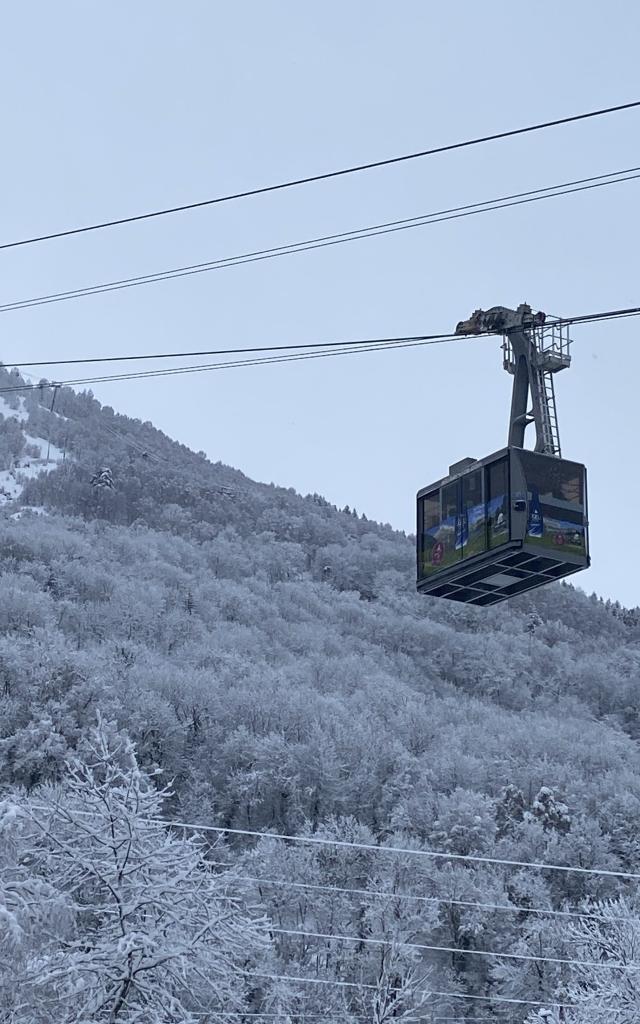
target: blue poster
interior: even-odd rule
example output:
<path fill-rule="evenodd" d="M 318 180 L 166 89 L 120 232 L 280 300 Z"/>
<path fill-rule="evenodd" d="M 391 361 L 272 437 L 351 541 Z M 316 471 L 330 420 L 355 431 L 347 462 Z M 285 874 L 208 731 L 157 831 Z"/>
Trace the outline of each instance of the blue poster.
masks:
<path fill-rule="evenodd" d="M 467 544 L 469 536 L 469 521 L 468 512 L 465 510 L 456 517 L 455 550 L 460 550 Z"/>
<path fill-rule="evenodd" d="M 542 538 L 544 530 L 544 525 L 542 512 L 539 499 L 539 495 L 537 490 L 533 490 L 529 504 L 529 509 L 527 525 L 527 535 L 533 537 Z"/>

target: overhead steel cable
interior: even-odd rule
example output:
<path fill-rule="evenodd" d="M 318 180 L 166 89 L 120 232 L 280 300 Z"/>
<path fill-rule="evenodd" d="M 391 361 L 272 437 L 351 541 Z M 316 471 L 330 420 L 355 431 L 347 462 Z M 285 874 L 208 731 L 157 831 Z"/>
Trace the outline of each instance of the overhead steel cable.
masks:
<path fill-rule="evenodd" d="M 303 185 L 336 178 L 462 149 L 543 130 L 549 128 L 594 118 L 639 107 L 640 100 L 638 100 L 500 132 L 489 134 L 396 156 L 358 164 L 334 170 L 287 180 L 273 184 L 240 191 L 190 203 L 185 203 L 142 213 L 108 220 L 55 232 L 45 233 L 0 244 L 0 249 L 8 249 L 101 230 L 211 206 L 250 197 L 284 190 Z"/>
<path fill-rule="evenodd" d="M 272 886 L 344 895 L 354 895 L 372 899 L 380 899 L 455 906 L 498 912 L 507 912 L 567 919 L 592 920 L 604 923 L 624 923 L 627 918 L 612 918 L 586 912 L 553 909 L 472 901 L 443 896 L 428 896 L 399 892 L 384 891 L 300 882 L 282 879 L 274 879 L 257 876 L 239 875 L 234 872 L 231 882 L 246 882 L 260 886 Z M 233 866 L 221 861 L 209 861 L 213 865 L 233 870 Z"/>
<path fill-rule="evenodd" d="M 267 345 L 239 348 L 126 355 L 122 356 L 93 357 L 33 362 L 19 362 L 19 367 L 50 366 L 152 360 L 227 355 L 236 355 L 299 350 L 316 350 L 409 341 L 433 341 L 454 340 L 460 336 L 450 333 L 441 333 L 406 336 L 345 340 L 341 341 L 278 345 Z M 4 365 L 13 365 L 10 360 L 6 360 Z"/>
<path fill-rule="evenodd" d="M 501 331 L 484 331 L 474 335 L 440 334 L 426 334 L 377 338 L 281 345 L 269 345 L 223 349 L 140 354 L 40 361 L 21 362 L 17 365 L 21 367 L 53 366 L 170 359 L 209 356 L 255 354 L 259 353 L 302 352 L 313 349 L 312 354 L 331 349 L 360 349 L 367 351 L 368 347 L 404 345 L 408 343 L 432 343 L 436 344 L 501 335 Z M 99 383 L 114 379 L 131 379 L 148 375 L 187 372 L 242 364 L 229 361 L 222 363 L 170 368 L 166 371 L 152 370 L 97 377 L 78 378 L 60 382 L 49 382 L 49 386 L 70 386 L 88 383 Z M 548 319 L 548 325 L 561 326 L 577 325 L 636 316 L 640 314 L 640 306 L 570 317 Z M 25 390 L 26 386 L 0 389 L 0 392 L 10 390 Z M 40 382 L 33 382 L 33 390 L 44 386 Z M 12 365 L 12 360 L 6 360 L 4 365 Z"/>
<path fill-rule="evenodd" d="M 101 427 L 110 435 L 124 444 L 130 446 L 140 454 L 159 464 L 164 463 L 168 463 L 168 459 L 160 455 L 140 444 L 130 436 L 125 434 L 106 423 L 101 423 Z"/>
<path fill-rule="evenodd" d="M 637 306 L 603 312 L 569 317 L 555 318 L 549 322 L 555 325 L 579 325 L 588 323 L 594 321 L 600 321 L 616 319 L 635 316 L 640 313 L 640 307 Z"/>
<path fill-rule="evenodd" d="M 356 348 L 342 349 L 242 360 L 234 360 L 217 363 L 109 375 L 76 379 L 40 384 L 17 385 L 0 388 L 0 393 L 38 390 L 42 387 L 65 386 L 80 386 L 92 384 L 135 379 L 144 379 L 216 370 L 237 367 L 256 366 L 268 364 L 300 361 L 342 355 L 398 349 L 466 340 L 463 336 L 449 336 L 440 340 L 419 340 L 409 337 L 407 341 L 379 342 L 369 345 L 365 343 Z"/>
<path fill-rule="evenodd" d="M 283 928 L 269 924 L 269 932 L 286 936 L 358 943 L 386 947 L 395 947 L 424 952 L 440 952 L 496 959 L 502 959 L 588 968 L 592 970 L 616 970 L 628 973 L 637 973 L 640 969 L 640 962 L 631 964 L 590 961 L 572 958 L 563 958 L 543 955 L 499 952 L 491 950 L 471 949 L 459 947 L 426 944 L 371 937 L 354 936 L 346 934 L 326 933 Z"/>
<path fill-rule="evenodd" d="M 201 824 L 170 819 L 158 818 L 150 821 L 168 828 L 194 831 L 198 833 L 214 833 L 219 836 L 232 835 L 255 838 L 358 850 L 377 853 L 397 854 L 470 863 L 485 864 L 566 873 L 575 873 L 589 876 L 617 878 L 633 881 L 640 880 L 640 873 L 628 872 L 616 870 L 540 862 L 525 861 L 468 854 L 463 854 L 406 847 L 386 846 L 325 837 L 316 835 L 303 836 L 294 834 L 267 832 L 255 830 Z M 77 810 L 77 814 L 87 816 L 89 812 Z M 34 810 L 51 810 L 35 805 Z"/>
<path fill-rule="evenodd" d="M 353 347 L 299 353 L 283 356 L 278 355 L 244 360 L 230 360 L 217 363 L 159 369 L 72 379 L 61 381 L 47 381 L 39 383 L 14 385 L 0 388 L 0 394 L 7 393 L 39 390 L 45 387 L 60 387 L 65 386 L 76 387 L 94 384 L 180 375 L 239 367 L 256 366 L 278 363 L 292 362 L 366 352 L 386 351 L 393 349 L 410 348 L 489 337 L 502 333 L 498 331 L 471 335 L 448 335 L 440 337 L 426 336 L 407 336 L 406 341 L 400 338 L 380 339 L 350 343 Z M 614 314 L 594 314 L 587 322 L 640 315 L 640 307 L 618 312 Z M 555 325 L 578 322 L 580 318 L 568 318 L 554 321 Z"/>
<path fill-rule="evenodd" d="M 638 179 L 640 175 L 640 166 L 568 182 L 417 216 L 378 224 L 313 238 L 224 258 L 176 268 L 33 297 L 0 304 L 0 312 L 9 312 L 142 286 L 280 257 L 398 232 L 513 207 Z"/>
<path fill-rule="evenodd" d="M 248 1018 L 252 1020 L 256 1018 L 279 1019 L 286 1021 L 290 1019 L 315 1019 L 319 1018 L 324 1021 L 334 1021 L 338 1024 L 343 1024 L 344 1020 L 343 1012 L 338 1010 L 321 1012 L 301 1010 L 273 1011 L 244 1011 L 208 1010 L 206 1011 L 189 1011 L 189 1017 L 237 1017 Z M 349 1019 L 365 1021 L 369 1024 L 371 1017 L 363 1014 L 354 1014 L 349 1011 Z M 403 1016 L 402 1021 L 419 1022 L 426 1018 L 418 1016 Z M 495 1018 L 481 1018 L 485 1020 L 491 1019 L 495 1023 Z"/>
<path fill-rule="evenodd" d="M 437 999 L 456 999 L 525 1006 L 535 1006 L 558 1009 L 579 1009 L 582 1003 L 573 1003 L 502 996 L 497 994 L 487 995 L 446 991 L 431 989 L 427 989 L 414 993 L 423 997 L 433 997 Z M 338 988 L 351 988 L 371 990 L 377 990 L 378 986 L 369 983 L 355 982 L 338 979 L 326 979 L 310 977 L 277 974 L 258 971 L 243 971 L 242 974 L 246 977 L 266 978 L 271 980 L 330 986 Z M 609 1006 L 605 1007 L 585 1002 L 590 1010 L 606 1010 L 609 1014 L 616 1011 L 616 1007 Z M 395 988 L 389 988 L 385 990 L 390 993 L 402 993 L 403 989 Z"/>
<path fill-rule="evenodd" d="M 292 362 L 336 356 L 425 346 L 492 336 L 499 332 L 485 333 L 478 335 L 449 335 L 437 338 L 427 335 L 425 340 L 419 336 L 407 336 L 407 340 L 397 339 L 378 339 L 370 343 L 365 341 L 353 343 L 351 348 L 336 348 L 329 351 L 325 350 L 242 360 L 230 360 L 217 363 L 196 365 L 72 379 L 61 381 L 46 381 L 38 383 L 14 385 L 0 388 L 0 394 L 40 390 L 45 387 L 60 387 L 65 386 L 76 387 L 94 384 L 163 377 L 233 368 Z M 640 307 L 613 315 L 599 314 L 597 318 L 601 320 L 640 315 Z M 573 319 L 569 318 L 555 323 L 571 323 Z M 595 315 L 585 322 L 595 322 Z"/>
<path fill-rule="evenodd" d="M 258 366 L 276 363 L 294 362 L 333 356 L 419 347 L 435 344 L 441 344 L 493 336 L 502 332 L 485 332 L 473 335 L 417 336 L 408 336 L 404 339 L 398 338 L 364 340 L 357 342 L 347 342 L 350 348 L 340 347 L 329 350 L 315 351 L 242 360 L 230 360 L 217 363 L 149 370 L 99 376 L 69 379 L 62 381 L 47 381 L 40 383 L 14 385 L 0 388 L 0 394 L 39 390 L 45 387 L 76 387 L 94 384 L 180 375 L 239 367 Z M 624 311 L 619 311 L 614 314 L 594 314 L 587 322 L 640 315 L 640 306 Z M 556 325 L 580 321 L 579 317 L 553 321 Z M 251 349 L 238 349 L 240 353 Z"/>
<path fill-rule="evenodd" d="M 408 855 L 440 860 L 492 865 L 566 873 L 574 873 L 591 876 L 620 878 L 633 881 L 640 881 L 640 873 L 539 862 L 533 862 L 502 858 L 428 850 L 406 847 L 385 846 L 323 837 L 315 835 L 305 836 L 200 824 L 180 821 L 157 819 L 164 824 L 175 828 L 188 829 L 204 833 L 209 832 L 221 835 L 232 835 L 289 842 L 297 842 L 310 845 L 330 846 L 378 853 Z"/>

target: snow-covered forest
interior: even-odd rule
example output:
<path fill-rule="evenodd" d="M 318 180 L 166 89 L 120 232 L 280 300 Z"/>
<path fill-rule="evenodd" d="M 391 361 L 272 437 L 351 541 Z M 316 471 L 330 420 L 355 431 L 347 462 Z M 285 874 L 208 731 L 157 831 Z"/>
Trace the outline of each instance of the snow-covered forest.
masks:
<path fill-rule="evenodd" d="M 466 1020 L 630 1024 L 640 1019 L 640 719 L 640 609 L 623 609 L 560 583 L 484 611 L 415 595 L 413 539 L 321 498 L 255 482 L 174 442 L 149 424 L 121 416 L 83 392 L 50 388 L 0 395 L 0 1021 L 12 1024 L 152 1024 L 207 1021 L 325 1021 Z M 24 384 L 18 374 L 0 368 L 0 388 Z M 299 837 L 286 841 L 254 835 L 263 832 Z M 533 868 L 542 863 L 581 871 Z"/>

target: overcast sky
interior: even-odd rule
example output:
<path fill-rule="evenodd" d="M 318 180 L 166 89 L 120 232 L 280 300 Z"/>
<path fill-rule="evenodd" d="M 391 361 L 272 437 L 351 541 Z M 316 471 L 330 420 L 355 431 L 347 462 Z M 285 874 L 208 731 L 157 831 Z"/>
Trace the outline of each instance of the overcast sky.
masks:
<path fill-rule="evenodd" d="M 37 3 L 5 5 L 2 15 L 2 241 L 236 191 L 638 99 L 637 59 L 640 13 L 628 0 L 458 3 L 351 1 L 253 3 L 188 2 Z M 638 305 L 638 181 L 565 198 L 122 292 L 3 315 L 2 361 L 318 341 L 449 331 L 478 306 L 530 304 L 561 316 Z M 122 412 L 154 423 L 173 437 L 256 478 L 311 492 L 413 531 L 415 493 L 463 456 L 485 456 L 505 444 L 511 380 L 503 371 L 498 339 L 95 387 L 95 396 Z M 640 112 L 631 111 L 531 135 L 149 222 L 0 253 L 2 302 L 180 266 L 639 165 Z M 589 467 L 592 569 L 575 582 L 628 605 L 640 604 L 638 400 L 640 322 L 631 320 L 574 329 L 574 366 L 556 379 L 563 453 Z M 43 374 L 60 380 L 61 371 L 44 367 Z"/>

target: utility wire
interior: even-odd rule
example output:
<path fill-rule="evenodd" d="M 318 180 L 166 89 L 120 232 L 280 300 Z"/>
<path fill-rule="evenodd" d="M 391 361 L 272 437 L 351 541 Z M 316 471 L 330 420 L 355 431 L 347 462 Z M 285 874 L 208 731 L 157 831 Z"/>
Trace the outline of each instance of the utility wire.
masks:
<path fill-rule="evenodd" d="M 339 169 L 215 197 L 195 202 L 182 204 L 130 216 L 118 218 L 60 231 L 34 236 L 0 244 L 0 249 L 7 249 L 95 231 L 219 204 L 253 196 L 280 191 L 309 183 L 327 180 L 381 167 L 402 163 L 446 152 L 457 150 L 566 124 L 594 118 L 640 106 L 640 100 L 638 100 L 505 131 L 486 135 L 397 156 L 359 164 Z"/>
<path fill-rule="evenodd" d="M 320 837 L 316 835 L 303 836 L 217 826 L 203 825 L 179 821 L 158 819 L 160 822 L 170 827 L 190 829 L 200 832 L 210 832 L 220 835 L 234 835 L 301 843 L 309 845 L 318 845 L 361 850 L 379 853 L 397 854 L 470 863 L 491 864 L 502 866 L 568 873 L 576 873 L 591 876 L 621 878 L 634 881 L 640 880 L 640 873 L 636 873 L 538 862 L 523 861 L 418 849 L 386 846 Z"/>
<path fill-rule="evenodd" d="M 573 181 L 417 216 L 304 240 L 266 249 L 172 269 L 29 298 L 0 304 L 0 312 L 7 312 L 140 286 L 279 257 L 430 225 L 579 192 L 637 179 L 640 175 L 640 166 Z"/>
<path fill-rule="evenodd" d="M 601 915 L 572 911 L 479 902 L 450 898 L 365 889 L 357 889 L 344 887 L 266 878 L 256 876 L 238 875 L 234 873 L 232 880 L 254 884 L 341 894 L 393 900 L 402 900 L 410 902 L 451 905 L 496 912 L 506 912 L 584 920 L 592 920 L 608 923 L 622 923 L 627 919 L 621 918 L 607 918 Z M 233 870 L 233 866 L 221 861 L 209 861 L 213 865 Z"/>
<path fill-rule="evenodd" d="M 630 964 L 589 961 L 540 955 L 496 952 L 491 950 L 467 949 L 456 947 L 409 942 L 331 933 L 326 933 L 280 928 L 269 924 L 268 929 L 272 933 L 295 937 L 318 939 L 332 941 L 341 941 L 366 944 L 381 947 L 398 947 L 411 950 L 449 953 L 483 957 L 493 959 L 504 959 L 537 963 L 547 963 L 566 966 L 584 967 L 593 970 L 616 970 L 632 973 L 640 972 L 640 964 Z"/>

